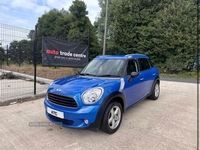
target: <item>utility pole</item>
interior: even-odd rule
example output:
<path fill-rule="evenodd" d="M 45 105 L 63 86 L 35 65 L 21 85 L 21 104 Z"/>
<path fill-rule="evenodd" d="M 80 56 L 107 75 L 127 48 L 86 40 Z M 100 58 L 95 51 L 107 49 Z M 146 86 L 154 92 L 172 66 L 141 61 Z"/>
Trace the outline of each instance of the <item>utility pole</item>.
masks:
<path fill-rule="evenodd" d="M 0 47 L 2 47 L 2 41 L 4 40 L 0 40 Z"/>
<path fill-rule="evenodd" d="M 105 55 L 106 45 L 106 41 L 107 27 L 107 20 L 108 6 L 108 0 L 106 0 L 106 9 L 105 22 L 104 32 L 104 36 L 103 49 L 103 55 Z"/>
<path fill-rule="evenodd" d="M 34 65 L 34 95 L 36 95 L 36 73 L 37 59 L 37 23 L 35 26 L 35 31 L 34 44 L 33 57 L 34 63 L 33 61 Z"/>

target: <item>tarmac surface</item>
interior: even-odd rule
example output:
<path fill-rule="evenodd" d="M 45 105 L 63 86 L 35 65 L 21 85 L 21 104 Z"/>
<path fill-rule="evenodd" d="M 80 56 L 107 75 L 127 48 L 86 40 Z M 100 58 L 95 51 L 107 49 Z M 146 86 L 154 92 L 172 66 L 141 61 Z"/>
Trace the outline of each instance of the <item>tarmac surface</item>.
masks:
<path fill-rule="evenodd" d="M 57 150 L 197 150 L 197 84 L 193 83 L 166 81 L 161 80 L 161 95 L 157 101 L 152 101 L 147 99 L 128 109 L 124 114 L 121 126 L 117 132 L 111 135 L 104 133 L 99 130 L 97 132 L 84 129 L 73 129 L 61 127 L 53 124 L 46 118 L 43 102 L 43 98 L 31 101 L 0 107 L 0 150 L 50 150 L 48 149 Z"/>

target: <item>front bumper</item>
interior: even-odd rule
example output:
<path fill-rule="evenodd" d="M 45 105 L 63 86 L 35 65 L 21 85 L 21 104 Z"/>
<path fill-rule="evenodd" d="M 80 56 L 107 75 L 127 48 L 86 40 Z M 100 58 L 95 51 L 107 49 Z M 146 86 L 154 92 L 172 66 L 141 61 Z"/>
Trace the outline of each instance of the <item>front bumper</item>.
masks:
<path fill-rule="evenodd" d="M 74 128 L 87 128 L 95 122 L 100 106 L 101 105 L 88 105 L 80 106 L 82 107 L 75 109 L 77 108 L 69 108 L 57 105 L 50 102 L 45 98 L 44 103 L 46 115 L 49 120 L 56 124 L 61 125 L 65 127 Z M 55 110 L 63 113 L 63 118 L 55 117 L 55 116 L 48 113 L 47 111 L 47 107 L 53 110 Z M 86 120 L 88 121 L 83 121 Z"/>

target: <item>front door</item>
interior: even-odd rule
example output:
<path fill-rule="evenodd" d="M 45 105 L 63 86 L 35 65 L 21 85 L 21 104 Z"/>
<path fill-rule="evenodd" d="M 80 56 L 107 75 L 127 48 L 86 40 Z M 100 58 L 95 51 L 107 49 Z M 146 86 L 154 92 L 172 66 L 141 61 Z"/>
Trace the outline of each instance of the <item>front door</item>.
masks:
<path fill-rule="evenodd" d="M 145 91 L 143 89 L 145 84 L 145 80 L 144 75 L 141 71 L 138 76 L 130 79 L 130 76 L 131 72 L 136 72 L 140 71 L 138 69 L 137 61 L 135 59 L 131 59 L 128 61 L 127 70 L 127 75 L 124 79 L 125 82 L 125 86 L 123 92 L 125 96 L 126 100 L 126 107 L 128 107 L 142 99 L 145 95 Z"/>

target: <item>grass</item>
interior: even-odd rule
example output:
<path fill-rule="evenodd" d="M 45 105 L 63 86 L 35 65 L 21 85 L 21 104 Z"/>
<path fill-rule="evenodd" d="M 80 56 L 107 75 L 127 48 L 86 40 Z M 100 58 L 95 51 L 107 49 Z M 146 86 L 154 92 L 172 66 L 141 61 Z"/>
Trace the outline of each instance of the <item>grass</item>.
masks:
<path fill-rule="evenodd" d="M 197 79 L 197 72 L 185 72 L 181 73 L 175 74 L 164 73 L 160 73 L 160 76 L 163 77 L 175 78 L 190 79 Z"/>
<path fill-rule="evenodd" d="M 61 67 L 46 67 L 39 65 L 37 67 L 36 73 L 38 77 L 41 77 L 55 80 L 56 79 L 67 76 L 72 75 L 76 73 L 78 69 L 77 68 Z M 30 75 L 34 75 L 34 69 L 33 65 L 30 65 L 24 64 L 19 67 L 18 65 L 13 65 L 13 64 L 8 66 L 6 65 L 0 66 L 0 68 L 5 69 L 10 71 L 22 73 Z M 197 79 L 197 72 L 185 72 L 177 74 L 162 73 L 161 71 L 160 76 L 162 77 L 179 78 L 196 79 Z"/>
<path fill-rule="evenodd" d="M 77 69 L 66 67 L 48 67 L 40 66 L 41 65 L 37 66 L 36 73 L 37 76 L 40 77 L 51 79 L 55 80 L 56 79 L 63 77 L 68 76 L 75 74 Z M 32 75 L 33 77 L 34 73 L 34 69 L 33 65 L 30 65 L 24 64 L 19 67 L 18 65 L 12 65 L 14 64 L 7 66 L 6 65 L 2 66 L 2 69 L 8 70 L 10 71 L 17 72 L 25 74 Z"/>

